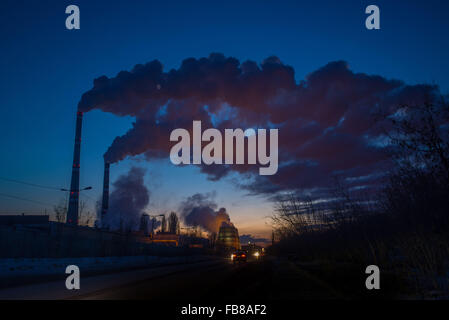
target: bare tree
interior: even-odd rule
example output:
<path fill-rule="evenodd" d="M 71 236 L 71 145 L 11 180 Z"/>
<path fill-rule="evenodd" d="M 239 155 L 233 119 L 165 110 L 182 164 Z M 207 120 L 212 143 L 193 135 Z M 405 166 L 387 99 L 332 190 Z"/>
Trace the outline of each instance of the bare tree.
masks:
<path fill-rule="evenodd" d="M 275 205 L 275 211 L 271 218 L 274 229 L 280 237 L 295 235 L 299 235 L 306 232 L 322 227 L 325 222 L 324 212 L 318 209 L 313 200 L 309 197 L 302 199 L 293 193 L 289 194 L 279 198 Z"/>
<path fill-rule="evenodd" d="M 448 137 L 449 115 L 449 106 L 444 100 L 437 103 L 427 102 L 421 105 L 415 106 L 404 106 L 401 113 L 391 118 L 392 129 L 388 135 L 395 148 L 395 159 L 399 168 L 407 167 L 427 171 L 436 177 L 443 178 L 447 186 L 449 186 L 449 141 Z"/>
<path fill-rule="evenodd" d="M 67 203 L 66 199 L 62 198 L 59 202 L 59 204 L 54 206 L 53 209 L 56 222 L 60 222 L 61 223 L 65 222 L 66 217 L 67 213 Z"/>
<path fill-rule="evenodd" d="M 178 234 L 179 232 L 179 219 L 176 213 L 175 212 L 171 212 L 168 218 L 168 232 L 174 234 Z"/>

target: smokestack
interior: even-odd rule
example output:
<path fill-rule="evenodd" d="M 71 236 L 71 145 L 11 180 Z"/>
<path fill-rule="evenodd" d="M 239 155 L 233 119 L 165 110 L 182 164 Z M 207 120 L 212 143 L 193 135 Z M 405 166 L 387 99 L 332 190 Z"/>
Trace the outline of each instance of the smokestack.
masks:
<path fill-rule="evenodd" d="M 108 210 L 109 204 L 109 179 L 110 163 L 105 161 L 104 168 L 104 172 L 103 191 L 102 206 L 101 215 L 102 227 L 105 227 L 104 222 L 105 215 L 106 215 Z"/>
<path fill-rule="evenodd" d="M 81 135 L 83 113 L 80 111 L 77 112 L 76 129 L 74 151 L 71 180 L 70 197 L 66 223 L 73 225 L 78 225 L 79 194 L 79 183 L 80 161 Z"/>

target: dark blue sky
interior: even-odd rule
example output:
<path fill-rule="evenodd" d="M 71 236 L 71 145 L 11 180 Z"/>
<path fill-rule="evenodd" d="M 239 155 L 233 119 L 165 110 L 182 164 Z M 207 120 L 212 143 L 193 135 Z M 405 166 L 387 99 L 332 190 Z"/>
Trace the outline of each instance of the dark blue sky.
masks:
<path fill-rule="evenodd" d="M 400 79 L 408 83 L 437 83 L 446 94 L 449 90 L 448 38 L 449 26 L 449 2 L 445 1 L 278 1 L 259 0 L 219 1 L 19 1 L 2 0 L 0 4 L 0 40 L 2 45 L 0 53 L 0 95 L 1 103 L 0 130 L 0 176 L 53 186 L 69 186 L 72 157 L 76 106 L 82 93 L 91 88 L 93 79 L 102 75 L 113 76 L 121 70 L 129 70 L 136 64 L 159 59 L 167 69 L 178 67 L 184 58 L 208 56 L 212 52 L 220 52 L 242 60 L 251 59 L 259 62 L 272 54 L 294 68 L 298 82 L 311 72 L 333 60 L 346 60 L 354 71 Z M 183 187 L 194 180 L 197 192 L 216 190 L 218 205 L 226 205 L 233 219 L 238 221 L 244 230 L 250 230 L 255 218 L 266 216 L 269 212 L 260 200 L 249 198 L 226 181 L 209 182 L 194 168 L 174 168 L 168 163 L 141 163 L 148 168 L 147 185 L 154 190 L 149 210 L 160 211 L 176 207 L 177 203 L 193 192 Z M 115 136 L 123 134 L 130 126 L 132 118 L 120 118 L 97 111 L 85 115 L 83 135 L 81 184 L 95 187 L 86 198 L 91 207 L 101 191 L 103 154 Z M 0 192 L 52 204 L 58 202 L 63 194 L 43 189 L 33 188 L 0 180 Z M 0 213 L 39 212 L 52 207 L 0 196 Z M 365 28 L 365 6 L 376 3 L 381 9 L 381 30 L 369 31 Z M 65 30 L 65 7 L 70 4 L 78 4 L 81 11 L 81 30 Z M 111 179 L 127 169 L 132 161 L 126 161 L 116 166 Z M 264 229 L 261 218 L 254 234 L 262 234 Z"/>

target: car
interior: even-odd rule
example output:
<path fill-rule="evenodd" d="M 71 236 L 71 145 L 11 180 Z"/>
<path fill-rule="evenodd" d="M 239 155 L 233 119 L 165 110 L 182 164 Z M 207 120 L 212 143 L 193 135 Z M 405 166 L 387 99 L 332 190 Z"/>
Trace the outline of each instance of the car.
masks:
<path fill-rule="evenodd" d="M 244 251 L 238 250 L 240 251 L 233 252 L 231 255 L 231 259 L 234 263 L 237 262 L 246 262 L 247 260 L 247 253 Z"/>

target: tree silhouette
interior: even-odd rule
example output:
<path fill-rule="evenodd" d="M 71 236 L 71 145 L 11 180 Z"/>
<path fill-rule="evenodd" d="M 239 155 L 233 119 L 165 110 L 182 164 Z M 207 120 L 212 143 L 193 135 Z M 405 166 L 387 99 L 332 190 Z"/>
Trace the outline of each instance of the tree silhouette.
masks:
<path fill-rule="evenodd" d="M 161 228 L 161 232 L 163 233 L 167 231 L 167 222 L 164 214 L 162 217 Z"/>
<path fill-rule="evenodd" d="M 178 234 L 179 232 L 179 219 L 176 213 L 175 212 L 171 212 L 168 218 L 168 232 L 174 234 Z"/>

